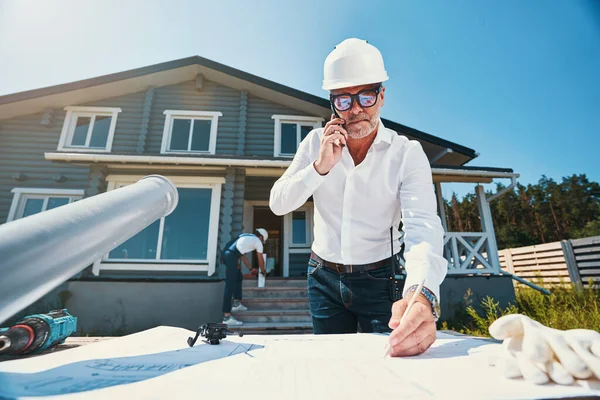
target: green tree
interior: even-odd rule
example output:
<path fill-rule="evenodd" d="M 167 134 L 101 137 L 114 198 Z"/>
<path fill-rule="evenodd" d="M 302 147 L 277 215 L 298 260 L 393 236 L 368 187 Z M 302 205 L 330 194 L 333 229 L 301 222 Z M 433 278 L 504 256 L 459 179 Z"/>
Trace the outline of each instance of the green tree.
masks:
<path fill-rule="evenodd" d="M 582 238 L 594 236 L 600 236 L 600 218 L 595 220 L 588 223 L 581 229 L 575 231 L 573 237 L 574 238 Z"/>
<path fill-rule="evenodd" d="M 543 175 L 536 184 L 521 185 L 499 197 L 490 204 L 499 249 L 524 246 L 567 239 L 600 235 L 600 184 L 588 180 L 585 174 L 563 177 L 560 183 Z M 471 192 L 460 200 L 454 193 L 449 203 L 444 200 L 449 231 L 468 232 L 476 232 L 482 230 L 476 196 Z M 496 191 L 504 189 L 505 185 L 497 184 Z"/>

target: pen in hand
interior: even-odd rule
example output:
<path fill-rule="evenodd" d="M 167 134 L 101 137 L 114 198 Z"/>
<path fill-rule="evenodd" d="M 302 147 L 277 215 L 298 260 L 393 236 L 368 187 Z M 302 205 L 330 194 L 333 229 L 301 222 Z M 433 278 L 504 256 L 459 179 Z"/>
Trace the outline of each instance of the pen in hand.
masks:
<path fill-rule="evenodd" d="M 402 326 L 402 323 L 404 319 L 408 314 L 413 306 L 417 298 L 421 292 L 423 288 L 425 282 L 424 278 L 419 284 L 417 288 L 413 294 L 404 312 L 403 313 L 399 323 L 398 327 Z M 385 351 L 384 358 L 389 355 L 390 351 L 391 351 L 391 347 L 388 342 L 385 347 Z"/>

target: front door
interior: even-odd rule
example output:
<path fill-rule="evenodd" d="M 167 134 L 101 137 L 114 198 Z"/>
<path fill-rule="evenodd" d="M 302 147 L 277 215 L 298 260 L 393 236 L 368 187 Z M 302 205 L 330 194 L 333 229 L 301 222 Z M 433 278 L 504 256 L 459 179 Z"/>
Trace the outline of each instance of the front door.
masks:
<path fill-rule="evenodd" d="M 243 232 L 255 232 L 256 228 L 265 228 L 269 234 L 269 238 L 263 249 L 267 255 L 267 266 L 268 276 L 298 278 L 306 277 L 307 264 L 310 255 L 313 237 L 313 205 L 311 201 L 296 210 L 281 217 L 272 213 L 267 202 L 244 201 Z M 253 266 L 257 266 L 256 252 L 254 252 L 249 260 Z M 251 277 L 247 268 L 242 265 L 242 271 L 246 276 Z"/>
<path fill-rule="evenodd" d="M 282 243 L 282 217 L 275 215 L 268 206 L 254 206 L 252 229 L 253 233 L 258 228 L 262 228 L 266 229 L 269 235 L 268 239 L 264 245 L 264 251 L 267 255 L 267 277 L 283 277 L 283 270 Z M 256 252 L 252 252 L 252 261 L 253 265 L 258 266 Z"/>

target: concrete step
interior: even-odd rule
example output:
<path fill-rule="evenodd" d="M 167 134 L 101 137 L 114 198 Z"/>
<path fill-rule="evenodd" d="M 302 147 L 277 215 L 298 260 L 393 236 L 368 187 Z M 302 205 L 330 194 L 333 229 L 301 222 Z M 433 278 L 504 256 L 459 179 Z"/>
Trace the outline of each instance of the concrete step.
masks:
<path fill-rule="evenodd" d="M 266 335 L 281 334 L 312 334 L 313 332 L 311 322 L 289 322 L 285 323 L 245 323 L 240 326 L 232 326 L 230 329 L 235 332 L 240 332 L 245 335 L 254 334 Z"/>
<path fill-rule="evenodd" d="M 275 309 L 286 310 L 309 310 L 309 302 L 308 297 L 285 297 L 279 298 L 259 297 L 254 298 L 245 298 L 241 301 L 250 311 L 259 310 L 271 310 Z"/>
<path fill-rule="evenodd" d="M 306 288 L 293 287 L 281 286 L 272 286 L 270 287 L 259 288 L 257 287 L 243 287 L 243 299 L 256 298 L 287 298 L 292 297 L 296 298 L 301 297 L 308 297 L 308 289 Z"/>
<path fill-rule="evenodd" d="M 267 277 L 265 284 L 265 287 L 294 287 L 307 288 L 307 279 L 299 279 L 277 278 L 271 278 Z M 258 287 L 258 282 L 256 278 L 252 279 L 243 279 L 243 288 L 250 287 Z"/>
<path fill-rule="evenodd" d="M 235 318 L 245 323 L 277 323 L 288 322 L 292 323 L 305 322 L 312 322 L 309 310 L 286 310 L 274 309 L 272 310 L 252 310 L 236 312 L 232 312 Z"/>

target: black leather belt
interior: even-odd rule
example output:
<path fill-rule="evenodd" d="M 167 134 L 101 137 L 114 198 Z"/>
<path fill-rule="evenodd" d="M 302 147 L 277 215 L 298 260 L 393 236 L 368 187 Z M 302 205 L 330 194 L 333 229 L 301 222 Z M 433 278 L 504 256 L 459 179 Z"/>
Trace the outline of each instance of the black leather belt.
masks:
<path fill-rule="evenodd" d="M 366 271 L 380 268 L 385 266 L 389 266 L 392 262 L 390 258 L 367 264 L 359 264 L 347 265 L 335 263 L 324 260 L 317 255 L 313 252 L 311 252 L 311 259 L 315 261 L 325 267 L 336 271 L 339 273 L 349 273 Z"/>

